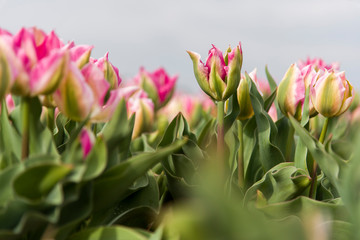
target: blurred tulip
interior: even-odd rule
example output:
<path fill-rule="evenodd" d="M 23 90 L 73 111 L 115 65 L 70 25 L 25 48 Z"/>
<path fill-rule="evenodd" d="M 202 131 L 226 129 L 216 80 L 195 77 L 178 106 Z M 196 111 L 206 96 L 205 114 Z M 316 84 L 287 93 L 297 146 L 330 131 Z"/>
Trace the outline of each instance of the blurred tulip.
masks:
<path fill-rule="evenodd" d="M 91 52 L 93 48 L 93 46 L 83 45 L 78 45 L 70 48 L 71 61 L 77 62 L 76 63 L 76 64 L 80 69 L 88 63 L 90 58 Z"/>
<path fill-rule="evenodd" d="M 311 87 L 311 92 L 310 94 L 312 103 L 317 111 L 324 116 L 329 118 L 330 117 L 339 116 L 349 108 L 354 98 L 354 91 L 352 86 L 349 82 L 345 77 L 345 72 L 339 72 L 329 71 L 325 70 L 324 74 L 318 78 L 315 83 Z"/>
<path fill-rule="evenodd" d="M 86 158 L 88 154 L 89 154 L 95 142 L 95 137 L 91 131 L 85 128 L 83 128 L 80 133 L 80 143 L 82 148 L 83 154 L 83 158 Z"/>
<path fill-rule="evenodd" d="M 154 104 L 150 98 L 147 98 L 146 94 L 141 90 L 139 90 L 127 100 L 127 104 L 128 114 L 129 116 L 133 114 L 135 114 L 135 120 L 133 132 L 132 137 L 133 139 L 141 135 L 143 132 L 151 130 L 152 124 L 153 126 L 154 116 Z"/>
<path fill-rule="evenodd" d="M 122 80 L 119 75 L 119 73 L 118 68 L 111 64 L 108 58 L 108 54 L 110 54 L 107 52 L 104 57 L 97 59 L 90 58 L 90 62 L 93 63 L 99 68 L 103 71 L 105 79 L 110 83 L 110 89 L 117 89 L 119 86 Z"/>
<path fill-rule="evenodd" d="M 273 103 L 270 108 L 268 112 L 269 116 L 272 118 L 273 122 L 276 122 L 278 119 L 277 114 L 277 110 L 275 104 Z"/>
<path fill-rule="evenodd" d="M 314 58 L 312 59 L 308 57 L 305 61 L 303 60 L 299 60 L 298 63 L 298 67 L 301 69 L 309 65 L 313 67 L 314 68 L 316 72 L 320 70 L 324 71 L 325 70 L 331 70 L 331 69 L 335 70 L 339 70 L 339 63 L 335 62 L 330 64 L 325 63 L 323 59 L 319 58 Z"/>
<path fill-rule="evenodd" d="M 229 98 L 233 94 L 235 93 L 238 86 L 241 78 L 240 74 L 242 63 L 242 54 L 241 43 L 232 50 L 229 48 L 224 59 L 222 52 L 214 46 L 209 51 L 208 57 L 205 64 L 200 60 L 200 55 L 194 52 L 187 51 L 191 58 L 193 62 L 194 73 L 199 85 L 204 92 L 217 101 L 223 101 Z"/>
<path fill-rule="evenodd" d="M 8 114 L 9 114 L 14 110 L 15 106 L 15 104 L 11 95 L 9 94 L 7 94 L 5 98 L 5 102 Z M 0 104 L 0 115 L 1 113 L 1 102 Z"/>
<path fill-rule="evenodd" d="M 176 82 L 178 77 L 176 76 L 170 77 L 163 68 L 159 68 L 153 72 L 147 72 L 144 68 L 140 68 L 139 74 L 135 77 L 134 81 L 143 89 L 152 100 L 154 103 L 156 111 L 165 105 L 166 105 L 171 98 L 173 94 L 175 87 Z"/>
<path fill-rule="evenodd" d="M 89 115 L 91 110 L 94 103 L 94 96 L 93 92 L 91 88 L 86 82 L 84 77 L 81 72 L 74 63 L 70 63 L 68 72 L 64 79 L 60 84 L 57 90 L 53 95 L 55 101 L 60 111 L 69 118 L 76 121 L 83 121 Z"/>

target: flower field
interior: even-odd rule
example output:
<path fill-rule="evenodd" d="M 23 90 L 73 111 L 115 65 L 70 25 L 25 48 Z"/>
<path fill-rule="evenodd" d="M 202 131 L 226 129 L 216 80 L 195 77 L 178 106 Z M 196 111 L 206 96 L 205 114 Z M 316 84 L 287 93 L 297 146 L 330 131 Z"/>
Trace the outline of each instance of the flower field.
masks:
<path fill-rule="evenodd" d="M 310 58 L 290 64 L 282 79 L 274 80 L 267 66 L 265 68 L 267 79 L 260 79 L 257 74 L 263 67 L 246 72 L 242 67 L 244 51 L 241 42 L 223 52 L 213 44 L 205 60 L 195 51 L 187 51 L 189 68 L 194 70 L 194 84 L 198 84 L 203 92 L 195 95 L 176 91 L 176 83 L 182 79 L 161 67 L 155 70 L 141 68 L 136 76 L 124 82 L 117 67 L 111 63 L 111 54 L 107 53 L 99 59 L 92 58 L 93 46 L 62 41 L 54 31 L 47 33 L 39 28 L 21 28 L 16 34 L 0 28 L 0 239 L 9 240 L 65 239 L 76 240 L 124 239 L 145 240 L 211 239 L 278 240 L 337 240 L 360 239 L 360 99 L 338 63 L 326 63 L 320 58 Z"/>

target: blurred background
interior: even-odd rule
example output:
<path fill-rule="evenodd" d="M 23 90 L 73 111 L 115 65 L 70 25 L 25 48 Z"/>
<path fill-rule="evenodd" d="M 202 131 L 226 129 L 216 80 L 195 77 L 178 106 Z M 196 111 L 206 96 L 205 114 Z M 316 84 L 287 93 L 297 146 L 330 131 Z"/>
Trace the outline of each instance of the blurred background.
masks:
<path fill-rule="evenodd" d="M 142 65 L 151 72 L 160 66 L 164 66 L 170 75 L 179 74 L 178 89 L 188 92 L 198 92 L 199 88 L 193 75 L 192 64 L 185 50 L 190 50 L 200 53 L 204 62 L 213 43 L 224 52 L 230 43 L 233 48 L 241 40 L 244 54 L 243 71 L 252 71 L 256 66 L 260 77 L 265 77 L 264 68 L 266 64 L 278 83 L 291 63 L 310 57 L 321 57 L 327 62 L 339 62 L 347 77 L 359 91 L 360 86 L 360 0 L 254 0 L 250 1 L 228 0 L 160 0 L 156 1 L 142 0 L 95 0 L 0 0 L 0 27 L 15 33 L 23 26 L 36 26 L 48 32 L 53 29 L 65 41 L 74 40 L 76 44 L 87 44 L 95 46 L 92 56 L 97 58 L 103 56 L 106 51 L 110 52 L 109 57 L 113 64 L 118 67 L 124 80 L 132 78 Z"/>

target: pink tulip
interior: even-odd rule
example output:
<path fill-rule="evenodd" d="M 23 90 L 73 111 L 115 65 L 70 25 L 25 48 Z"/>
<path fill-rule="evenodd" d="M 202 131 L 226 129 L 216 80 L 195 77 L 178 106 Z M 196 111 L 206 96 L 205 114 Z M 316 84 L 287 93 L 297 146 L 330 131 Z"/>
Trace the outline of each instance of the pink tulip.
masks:
<path fill-rule="evenodd" d="M 88 154 L 89 154 L 92 149 L 95 142 L 95 138 L 92 132 L 92 131 L 89 130 L 84 128 L 84 129 L 81 130 L 80 137 L 80 143 L 82 148 L 83 154 L 83 158 L 86 158 Z"/>
<path fill-rule="evenodd" d="M 298 68 L 296 64 L 292 64 L 284 76 L 281 82 L 278 87 L 277 96 L 279 107 L 285 116 L 289 114 L 293 116 L 299 120 L 302 118 L 303 107 L 305 99 L 305 91 L 308 86 L 313 82 L 317 75 L 311 66 L 307 66 L 302 69 Z M 309 101 L 309 112 L 310 116 L 316 115 L 316 111 L 311 103 Z"/>
<path fill-rule="evenodd" d="M 312 59 L 308 57 L 305 61 L 303 60 L 299 60 L 298 62 L 298 66 L 299 68 L 303 68 L 307 66 L 307 65 L 311 65 L 315 70 L 316 71 L 323 70 L 321 71 L 328 70 L 332 70 L 330 69 L 337 70 L 338 72 L 340 65 L 339 67 L 339 63 L 335 62 L 330 64 L 325 63 L 323 59 L 319 58 L 314 58 Z"/>
<path fill-rule="evenodd" d="M 158 109 L 164 106 L 170 99 L 174 91 L 176 82 L 178 77 L 176 76 L 170 77 L 164 69 L 165 68 L 159 68 L 153 72 L 148 72 L 142 67 L 139 72 L 138 76 L 135 77 L 134 81 L 141 86 L 141 88 L 145 91 L 155 104 L 155 109 Z"/>
<path fill-rule="evenodd" d="M 110 84 L 110 89 L 114 89 L 118 88 L 122 80 L 119 75 L 119 70 L 115 66 L 111 64 L 108 58 L 108 54 L 110 54 L 107 52 L 104 57 L 97 59 L 90 58 L 90 62 L 93 63 L 103 71 L 105 78 Z"/>
<path fill-rule="evenodd" d="M 242 63 L 242 54 L 241 45 L 239 42 L 239 45 L 233 49 L 228 48 L 224 59 L 222 52 L 213 45 L 213 46 L 209 51 L 208 57 L 204 65 L 200 58 L 200 55 L 196 53 L 191 51 L 187 51 L 189 55 L 193 62 L 194 73 L 197 81 L 202 90 L 212 98 L 217 101 L 223 101 L 228 99 L 231 95 L 235 93 L 240 81 L 240 74 Z"/>
<path fill-rule="evenodd" d="M 8 113 L 9 114 L 14 110 L 15 106 L 15 104 L 11 95 L 9 94 L 7 94 L 5 98 L 5 101 Z M 1 103 L 0 105 L 0 115 L 1 113 Z"/>
<path fill-rule="evenodd" d="M 154 120 L 154 104 L 151 99 L 147 97 L 146 93 L 144 91 L 140 90 L 132 95 L 127 101 L 127 105 L 128 113 L 129 116 L 133 114 L 135 114 L 135 120 L 133 132 L 132 137 L 133 139 L 141 135 L 141 133 L 151 130 L 152 125 Z"/>

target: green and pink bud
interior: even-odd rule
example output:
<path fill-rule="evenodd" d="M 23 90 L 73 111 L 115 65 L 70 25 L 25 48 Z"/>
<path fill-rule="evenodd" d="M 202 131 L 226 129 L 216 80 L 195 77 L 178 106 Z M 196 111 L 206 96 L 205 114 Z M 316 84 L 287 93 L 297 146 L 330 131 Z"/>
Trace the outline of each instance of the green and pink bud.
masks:
<path fill-rule="evenodd" d="M 95 100 L 94 98 L 94 94 L 90 86 L 86 82 L 84 77 L 81 72 L 75 64 L 71 62 L 67 73 L 64 79 L 60 83 L 58 88 L 53 95 L 53 97 L 59 109 L 64 115 L 73 120 L 78 121 L 82 121 L 86 119 L 89 115 L 92 109 Z"/>
<path fill-rule="evenodd" d="M 326 71 L 316 79 L 315 83 L 311 86 L 311 90 L 310 94 L 311 100 L 316 110 L 322 115 L 327 118 L 332 117 L 338 116 L 345 112 L 350 106 L 354 98 L 354 89 L 345 76 L 345 72 L 337 72 L 324 70 Z"/>
<path fill-rule="evenodd" d="M 176 76 L 170 77 L 164 68 L 159 68 L 153 72 L 147 72 L 144 68 L 140 68 L 139 74 L 135 77 L 134 81 L 146 92 L 149 97 L 153 101 L 156 110 L 157 110 L 164 106 L 168 103 L 172 96 L 174 91 L 176 82 L 178 77 Z"/>
<path fill-rule="evenodd" d="M 132 137 L 133 139 L 141 135 L 143 132 L 150 131 L 154 121 L 154 105 L 153 101 L 149 98 L 148 98 L 146 93 L 141 90 L 139 90 L 139 91 L 133 94 L 127 101 L 127 105 L 128 115 L 130 116 L 135 113 L 135 120 L 133 132 Z"/>
<path fill-rule="evenodd" d="M 92 149 L 95 142 L 95 137 L 92 131 L 88 130 L 90 129 L 83 128 L 80 133 L 79 137 L 80 143 L 82 150 L 83 154 L 83 158 L 85 159 Z"/>
<path fill-rule="evenodd" d="M 237 89 L 237 100 L 239 105 L 240 111 L 238 118 L 240 120 L 245 120 L 251 118 L 254 114 L 254 113 L 250 97 L 250 90 L 251 82 L 247 79 L 245 75 L 242 75 L 241 78 L 240 83 Z M 258 86 L 257 78 L 256 73 L 256 69 L 255 69 L 248 75 L 255 84 L 255 86 Z"/>
<path fill-rule="evenodd" d="M 208 57 L 205 64 L 200 60 L 200 55 L 194 52 L 187 51 L 191 58 L 193 62 L 194 74 L 197 81 L 202 90 L 212 98 L 217 101 L 223 101 L 229 98 L 233 94 L 235 93 L 240 81 L 241 75 L 240 73 L 242 64 L 242 54 L 241 43 L 233 49 L 228 49 L 224 59 L 222 52 L 214 46 L 209 51 Z"/>
<path fill-rule="evenodd" d="M 284 76 L 278 87 L 277 94 L 277 98 L 279 107 L 283 114 L 286 116 L 290 115 L 294 117 L 298 120 L 301 120 L 305 98 L 306 90 L 316 77 L 316 73 L 311 66 L 307 66 L 302 69 L 298 68 L 296 64 L 292 64 Z M 309 101 L 309 112 L 310 116 L 316 115 L 316 111 Z"/>
<path fill-rule="evenodd" d="M 108 58 L 108 54 L 110 54 L 107 52 L 104 57 L 97 59 L 90 58 L 90 63 L 94 63 L 104 74 L 105 79 L 109 82 L 110 86 L 110 89 L 117 89 L 119 86 L 122 80 L 119 75 L 119 70 L 115 66 L 111 64 Z"/>

